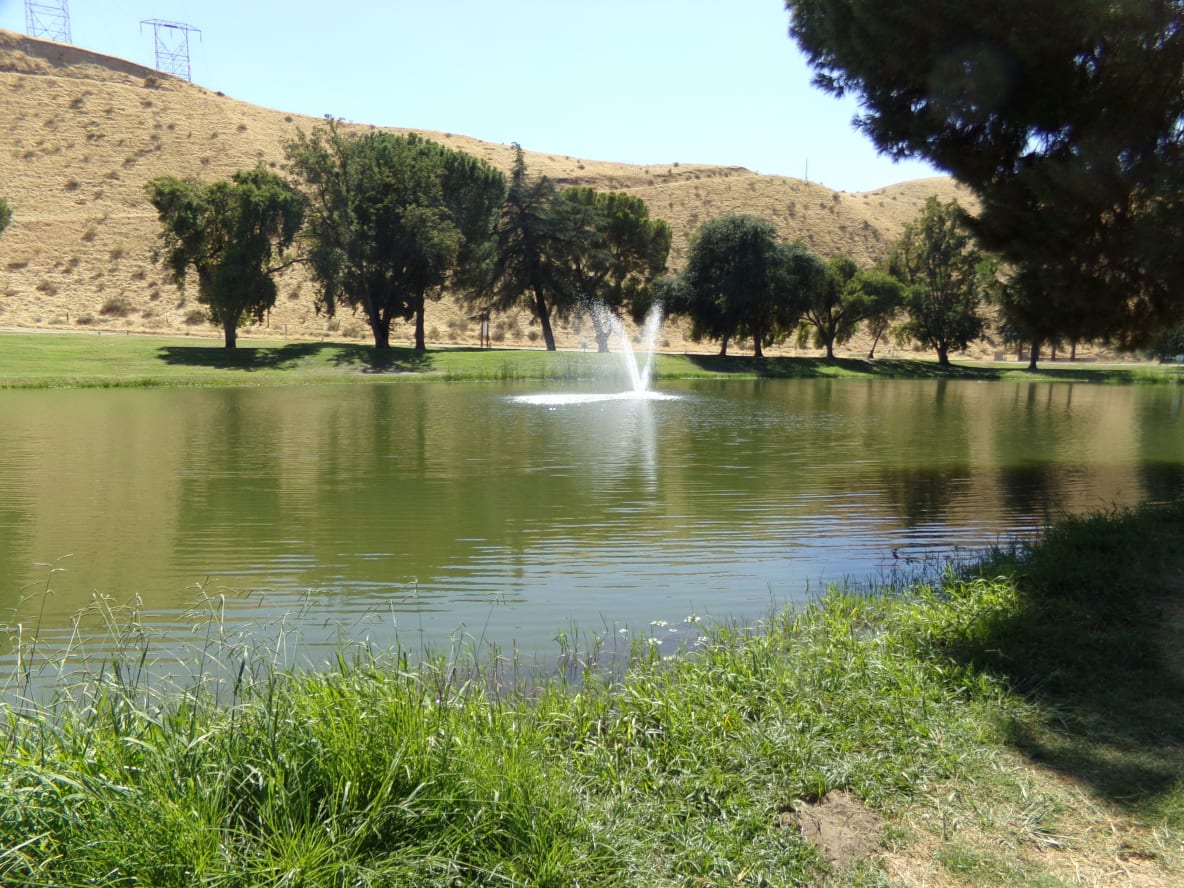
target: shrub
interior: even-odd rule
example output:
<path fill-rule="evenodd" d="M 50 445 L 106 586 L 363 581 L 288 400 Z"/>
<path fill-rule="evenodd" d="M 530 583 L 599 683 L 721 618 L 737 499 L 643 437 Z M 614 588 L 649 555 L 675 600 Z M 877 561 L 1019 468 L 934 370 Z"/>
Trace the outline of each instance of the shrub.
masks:
<path fill-rule="evenodd" d="M 132 312 L 132 306 L 122 294 L 108 299 L 100 306 L 99 315 L 106 317 L 126 317 Z"/>

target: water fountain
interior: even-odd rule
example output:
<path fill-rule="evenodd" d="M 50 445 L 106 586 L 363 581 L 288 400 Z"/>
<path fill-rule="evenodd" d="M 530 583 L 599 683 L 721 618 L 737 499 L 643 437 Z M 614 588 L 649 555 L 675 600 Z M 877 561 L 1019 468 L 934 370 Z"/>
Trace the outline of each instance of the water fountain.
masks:
<path fill-rule="evenodd" d="M 630 381 L 630 390 L 613 393 L 554 393 L 520 396 L 513 399 L 519 403 L 553 406 L 564 404 L 575 404 L 625 400 L 678 400 L 678 395 L 662 394 L 651 389 L 654 355 L 662 320 L 661 308 L 657 304 L 650 310 L 640 330 L 639 348 L 635 349 L 627 330 L 618 316 L 602 304 L 596 302 L 588 310 L 597 314 L 599 325 L 610 330 L 612 339 L 616 340 L 621 358 Z"/>
<path fill-rule="evenodd" d="M 631 340 L 618 317 L 606 311 L 610 316 L 610 327 L 621 344 L 621 350 L 632 386 L 632 391 L 635 396 L 644 396 L 650 392 L 650 387 L 655 349 L 662 318 L 660 306 L 655 305 L 648 314 L 642 328 L 641 344 L 643 348 L 644 363 L 638 364 L 637 356 L 633 349 Z"/>

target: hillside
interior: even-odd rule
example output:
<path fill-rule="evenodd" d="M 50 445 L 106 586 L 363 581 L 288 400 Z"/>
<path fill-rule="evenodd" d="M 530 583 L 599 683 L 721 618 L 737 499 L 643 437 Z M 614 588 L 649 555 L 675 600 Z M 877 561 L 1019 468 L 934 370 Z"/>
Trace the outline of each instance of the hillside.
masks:
<path fill-rule="evenodd" d="M 0 193 L 14 209 L 14 219 L 0 242 L 0 327 L 217 334 L 203 319 L 193 292 L 179 293 L 152 258 L 159 226 L 143 192 L 146 181 L 164 174 L 216 179 L 260 162 L 282 169 L 284 141 L 319 124 L 319 119 L 257 107 L 133 63 L 0 30 L 0 102 L 6 113 L 0 125 Z M 565 185 L 583 185 L 636 193 L 675 230 L 671 269 L 680 267 L 693 229 L 710 217 L 731 212 L 755 213 L 773 220 L 787 239 L 802 238 L 823 257 L 843 250 L 862 262 L 874 262 L 933 193 L 947 200 L 961 192 L 949 179 L 934 178 L 851 195 L 792 178 L 756 174 L 742 168 L 672 163 L 641 166 L 536 153 L 526 146 L 529 169 Z M 369 333 L 362 318 L 345 313 L 332 321 L 314 312 L 312 286 L 298 270 L 281 280 L 281 295 L 266 327 L 244 330 L 246 336 L 366 339 Z M 477 331 L 463 309 L 446 300 L 429 308 L 427 327 L 431 342 L 475 343 Z M 473 154 L 508 171 L 512 147 L 456 134 L 421 131 L 421 135 Z M 524 317 L 495 319 L 495 340 L 506 345 L 534 343 L 537 332 Z M 576 326 L 556 326 L 560 347 L 577 347 L 589 334 Z M 667 326 L 665 347 L 680 350 L 686 347 L 677 329 Z M 410 335 L 410 328 L 392 334 L 392 342 Z"/>

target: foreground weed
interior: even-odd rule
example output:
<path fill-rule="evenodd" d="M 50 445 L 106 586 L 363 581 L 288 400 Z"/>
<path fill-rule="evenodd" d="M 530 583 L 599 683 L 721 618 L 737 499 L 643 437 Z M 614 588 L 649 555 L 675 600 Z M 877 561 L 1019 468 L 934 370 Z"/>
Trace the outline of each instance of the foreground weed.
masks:
<path fill-rule="evenodd" d="M 890 884 L 875 860 L 831 866 L 784 820 L 785 812 L 841 788 L 897 820 L 891 843 L 928 842 L 927 866 L 946 884 L 1065 884 L 1047 864 L 1063 854 L 1147 861 L 1168 881 L 1179 873 L 1180 723 L 1170 678 L 1154 675 L 1179 622 L 1154 622 L 1184 563 L 1183 508 L 1083 521 L 1026 553 L 1001 555 L 976 573 L 954 570 L 905 594 L 858 596 L 836 592 L 752 626 L 723 625 L 702 633 L 685 653 L 667 658 L 644 636 L 618 652 L 616 631 L 583 637 L 571 627 L 559 636 L 561 670 L 551 679 L 523 675 L 516 663 L 481 663 L 462 645 L 418 658 L 356 649 L 319 673 L 281 667 L 277 647 L 253 647 L 219 634 L 217 596 L 209 597 L 198 673 L 181 689 L 154 683 L 136 618 L 99 603 L 96 613 L 122 641 L 119 653 L 47 703 L 5 708 L 7 740 L 0 769 L 0 883 L 19 885 L 128 884 L 187 885 L 459 885 Z M 1127 817 L 1122 843 L 1068 822 L 1086 810 Z M 1076 787 L 1074 796 L 1024 770 L 1020 755 L 1050 762 Z M 1111 715 L 1090 694 L 1131 694 L 1150 686 L 1156 693 Z M 1130 574 L 1109 563 L 1126 557 Z"/>

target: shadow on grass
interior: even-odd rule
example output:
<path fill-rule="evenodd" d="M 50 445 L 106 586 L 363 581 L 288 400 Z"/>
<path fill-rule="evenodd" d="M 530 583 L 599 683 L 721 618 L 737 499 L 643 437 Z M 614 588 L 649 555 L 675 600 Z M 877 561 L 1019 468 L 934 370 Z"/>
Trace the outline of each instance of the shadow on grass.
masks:
<path fill-rule="evenodd" d="M 159 349 L 159 359 L 170 365 L 253 372 L 263 370 L 288 370 L 318 364 L 341 369 L 351 369 L 366 373 L 421 372 L 432 369 L 433 360 L 431 354 L 408 348 L 377 349 L 372 346 L 331 343 L 294 343 L 276 347 L 241 347 L 233 349 L 204 346 L 166 346 Z"/>
<path fill-rule="evenodd" d="M 1057 526 L 1031 556 L 1014 563 L 995 563 L 996 571 L 1017 570 L 1022 601 L 1019 609 L 976 628 L 945 651 L 963 662 L 1000 677 L 1035 704 L 1031 713 L 1008 725 L 1009 743 L 1032 759 L 1088 785 L 1108 800 L 1184 828 L 1184 501 L 1171 506 L 1143 509 L 1135 513 L 1074 519 Z"/>
<path fill-rule="evenodd" d="M 727 356 L 688 355 L 690 362 L 702 370 L 715 373 L 754 375 L 761 378 L 819 378 L 851 375 L 888 378 L 997 379 L 1002 374 L 998 369 L 958 365 L 944 368 L 931 361 L 895 359 L 882 359 L 870 360 L 847 358 L 828 360 L 824 358 L 755 358 L 747 356 Z"/>
<path fill-rule="evenodd" d="M 961 379 L 979 381 L 994 381 L 1006 379 L 1016 381 L 1084 383 L 1095 384 L 1170 383 L 1178 381 L 1171 373 L 1157 374 L 1125 367 L 1101 367 L 1079 364 L 1073 366 L 1043 364 L 1034 372 L 1021 365 L 990 365 L 954 363 L 947 367 L 940 366 L 936 361 L 893 358 L 879 358 L 872 360 L 849 358 L 755 358 L 748 356 L 730 356 L 688 355 L 688 360 L 702 370 L 723 375 L 740 374 L 762 378 L 800 379 L 851 376 L 893 379 Z"/>
<path fill-rule="evenodd" d="M 364 373 L 425 372 L 433 369 L 434 359 L 431 353 L 404 347 L 394 347 L 387 349 L 378 349 L 372 346 L 354 345 L 335 345 L 330 347 L 336 352 L 329 358 L 329 362 L 336 367 L 357 370 Z"/>

